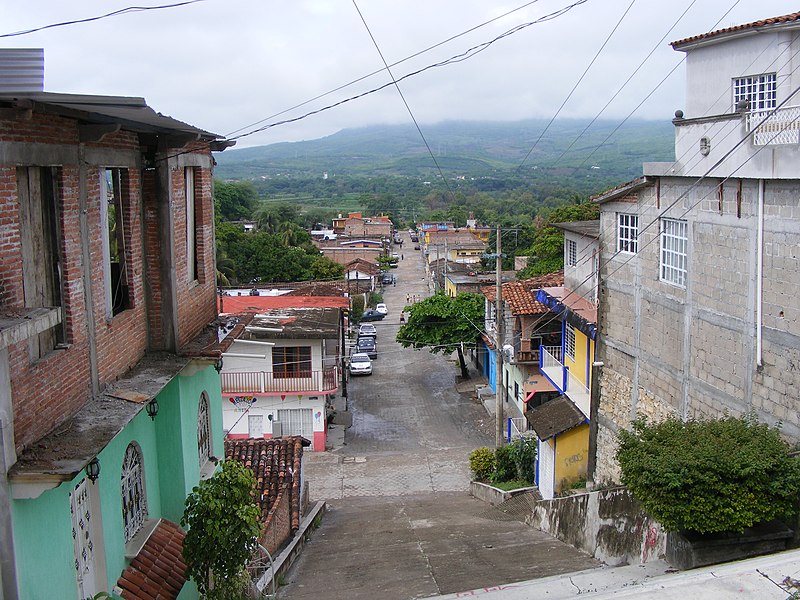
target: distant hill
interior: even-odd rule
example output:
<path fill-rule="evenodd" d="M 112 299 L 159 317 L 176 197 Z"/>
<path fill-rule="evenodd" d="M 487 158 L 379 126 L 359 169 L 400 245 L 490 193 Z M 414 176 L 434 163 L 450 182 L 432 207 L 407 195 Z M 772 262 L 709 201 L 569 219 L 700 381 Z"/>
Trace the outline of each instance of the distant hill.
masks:
<path fill-rule="evenodd" d="M 457 121 L 426 125 L 422 129 L 439 166 L 447 177 L 496 177 L 516 171 L 529 151 L 521 172 L 530 172 L 542 169 L 563 175 L 564 169 L 581 177 L 587 168 L 612 180 L 628 180 L 641 174 L 642 162 L 674 161 L 674 131 L 670 121 L 629 121 L 615 131 L 618 122 L 598 121 L 579 137 L 590 122 L 579 120 L 557 120 L 542 137 L 547 122 L 541 119 L 512 122 L 469 122 Z M 384 175 L 430 178 L 437 174 L 436 166 L 414 125 L 378 125 L 344 130 L 320 139 L 290 143 L 281 143 L 238 150 L 234 148 L 217 154 L 216 176 L 223 179 L 253 179 L 280 174 L 286 176 L 353 175 L 369 176 Z"/>

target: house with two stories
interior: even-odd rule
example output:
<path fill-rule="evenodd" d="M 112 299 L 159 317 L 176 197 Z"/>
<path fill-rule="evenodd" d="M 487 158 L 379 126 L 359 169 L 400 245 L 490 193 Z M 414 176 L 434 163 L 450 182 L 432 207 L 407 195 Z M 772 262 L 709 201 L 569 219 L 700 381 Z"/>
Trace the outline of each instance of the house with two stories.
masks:
<path fill-rule="evenodd" d="M 216 318 L 211 151 L 228 146 L 219 136 L 157 113 L 141 98 L 46 93 L 40 87 L 0 93 L 0 433 L 2 441 L 0 468 L 0 595 L 7 600 L 54 597 L 81 600 L 101 592 L 136 593 L 155 590 L 164 598 L 196 598 L 196 588 L 186 582 L 179 555 L 183 533 L 178 526 L 187 494 L 202 478 L 210 475 L 223 451 L 221 397 L 214 357 L 186 351 Z"/>
<path fill-rule="evenodd" d="M 349 306 L 348 298 L 317 296 L 257 296 L 225 298 L 225 319 L 236 322 L 223 341 L 221 377 L 224 428 L 228 439 L 271 438 L 290 435 L 301 436 L 311 441 L 313 451 L 325 451 L 328 426 L 327 418 L 333 395 L 337 393 L 341 379 L 344 312 Z"/>
<path fill-rule="evenodd" d="M 598 358 L 602 362 L 595 481 L 618 481 L 620 473 L 614 458 L 617 432 L 638 416 L 658 420 L 669 414 L 684 418 L 752 414 L 765 423 L 781 426 L 781 433 L 791 442 L 800 442 L 800 413 L 797 395 L 800 382 L 800 174 L 797 166 L 800 159 L 800 76 L 795 65 L 800 46 L 800 12 L 700 34 L 671 44 L 686 57 L 686 105 L 675 116 L 675 162 L 644 164 L 644 176 L 597 196 L 600 206 L 601 280 L 599 310 L 601 332 Z"/>
<path fill-rule="evenodd" d="M 590 454 L 589 449 L 592 398 L 591 391 L 594 372 L 597 331 L 597 307 L 596 303 L 598 284 L 597 269 L 599 257 L 598 221 L 554 224 L 564 232 L 564 260 L 563 285 L 543 286 L 536 291 L 536 300 L 547 309 L 548 314 L 539 319 L 536 330 L 550 336 L 538 346 L 540 371 L 553 387 L 558 398 L 548 395 L 540 400 L 534 396 L 525 406 L 527 423 L 536 433 L 538 440 L 537 467 L 537 484 L 544 498 L 550 498 L 577 481 L 586 480 Z"/>

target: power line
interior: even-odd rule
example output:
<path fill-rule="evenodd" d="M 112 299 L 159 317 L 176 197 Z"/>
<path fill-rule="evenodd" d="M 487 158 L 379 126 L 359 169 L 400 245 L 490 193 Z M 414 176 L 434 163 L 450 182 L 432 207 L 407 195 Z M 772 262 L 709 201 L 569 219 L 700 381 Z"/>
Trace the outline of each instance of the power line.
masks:
<path fill-rule="evenodd" d="M 166 9 L 180 7 L 206 1 L 207 0 L 188 0 L 181 2 L 172 4 L 153 6 L 134 6 L 128 7 L 97 16 L 55 23 L 35 28 L 4 34 L 0 34 L 0 38 L 6 38 L 25 35 L 53 28 L 85 23 L 92 22 L 116 16 L 132 13 Z"/>

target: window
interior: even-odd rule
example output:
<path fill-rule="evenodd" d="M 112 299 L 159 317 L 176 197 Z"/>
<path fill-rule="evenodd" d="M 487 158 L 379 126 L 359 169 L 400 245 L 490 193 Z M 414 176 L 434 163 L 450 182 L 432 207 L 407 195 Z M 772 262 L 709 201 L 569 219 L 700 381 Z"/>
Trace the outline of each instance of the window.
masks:
<path fill-rule="evenodd" d="M 311 377 L 311 347 L 307 346 L 300 347 L 273 347 L 272 351 L 273 369 L 273 376 L 276 378 L 284 378 Z"/>
<path fill-rule="evenodd" d="M 750 102 L 750 110 L 768 110 L 776 107 L 776 73 L 768 73 L 759 75 L 743 77 L 734 79 L 733 86 L 733 106 L 735 111 L 739 101 L 746 100 Z"/>
<path fill-rule="evenodd" d="M 186 215 L 187 253 L 187 259 L 188 281 L 196 281 L 198 278 L 198 272 L 197 253 L 198 249 L 197 236 L 197 227 L 195 193 L 195 172 L 193 168 L 187 167 L 184 174 Z"/>
<path fill-rule="evenodd" d="M 64 308 L 62 290 L 63 280 L 62 236 L 60 224 L 61 206 L 59 187 L 59 170 L 55 168 L 33 167 L 19 167 L 17 171 L 17 186 L 19 199 L 24 299 L 25 306 L 29 308 Z M 65 341 L 64 323 L 65 319 L 62 313 L 61 323 L 30 339 L 30 355 L 33 360 L 40 358 Z"/>
<path fill-rule="evenodd" d="M 572 240 L 566 240 L 566 244 L 567 262 L 568 266 L 577 266 L 577 245 L 576 241 Z"/>
<path fill-rule="evenodd" d="M 627 253 L 634 254 L 638 252 L 638 215 L 618 213 L 618 220 L 617 251 Z"/>
<path fill-rule="evenodd" d="M 208 462 L 212 454 L 212 443 L 210 414 L 208 397 L 205 391 L 200 396 L 198 411 L 197 431 L 199 464 L 201 468 Z"/>
<path fill-rule="evenodd" d="M 101 180 L 101 198 L 106 199 L 101 204 L 101 220 L 108 225 L 103 230 L 104 274 L 107 313 L 112 316 L 132 307 L 129 290 L 127 265 L 128 259 L 130 232 L 129 216 L 130 212 L 128 195 L 129 187 L 128 173 L 126 169 L 113 168 L 103 170 Z"/>
<path fill-rule="evenodd" d="M 565 326 L 564 345 L 565 356 L 574 361 L 575 357 L 575 344 L 576 346 L 575 330 L 573 326 L 567 323 Z"/>
<path fill-rule="evenodd" d="M 143 462 L 141 452 L 137 444 L 132 443 L 127 446 L 122 466 L 121 477 L 121 493 L 125 543 L 129 542 L 142 527 L 147 519 L 147 505 L 144 484 Z"/>
<path fill-rule="evenodd" d="M 685 288 L 687 268 L 687 221 L 663 218 L 661 224 L 660 280 Z"/>

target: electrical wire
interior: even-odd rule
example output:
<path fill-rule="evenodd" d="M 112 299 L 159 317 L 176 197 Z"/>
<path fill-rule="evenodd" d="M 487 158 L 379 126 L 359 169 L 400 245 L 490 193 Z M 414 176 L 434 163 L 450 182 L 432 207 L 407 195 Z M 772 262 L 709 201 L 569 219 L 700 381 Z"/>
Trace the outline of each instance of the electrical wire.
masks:
<path fill-rule="evenodd" d="M 4 34 L 0 34 L 0 38 L 6 38 L 25 35 L 53 28 L 92 22 L 120 15 L 155 10 L 159 10 L 180 7 L 206 1 L 207 0 L 187 0 L 185 1 L 171 4 L 154 6 L 134 6 L 128 7 L 97 16 L 55 23 L 35 28 Z"/>

